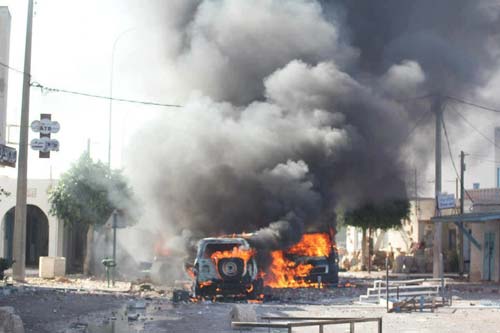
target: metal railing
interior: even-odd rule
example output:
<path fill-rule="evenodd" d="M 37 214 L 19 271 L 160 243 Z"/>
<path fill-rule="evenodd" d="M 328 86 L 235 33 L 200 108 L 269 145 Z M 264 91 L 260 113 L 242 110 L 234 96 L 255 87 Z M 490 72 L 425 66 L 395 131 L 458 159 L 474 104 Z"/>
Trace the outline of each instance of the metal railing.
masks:
<path fill-rule="evenodd" d="M 306 327 L 312 327 L 317 326 L 320 333 L 324 333 L 324 327 L 334 325 L 349 324 L 350 333 L 355 333 L 355 323 L 377 322 L 377 332 L 382 333 L 382 317 L 366 318 L 345 318 L 323 317 L 261 317 L 262 320 L 266 320 L 269 322 L 232 322 L 232 328 L 235 329 L 262 328 L 286 328 L 288 333 L 292 333 L 293 328 Z M 275 321 L 289 321 L 285 323 L 280 323 Z"/>
<path fill-rule="evenodd" d="M 387 284 L 386 280 L 378 280 L 374 281 L 373 288 L 367 288 L 367 295 L 360 295 L 360 302 L 366 302 L 373 301 L 380 302 L 381 299 L 392 298 L 401 299 L 399 298 L 422 296 L 440 296 L 444 295 L 446 287 L 446 279 L 444 282 L 440 279 L 417 279 L 413 280 L 391 281 Z"/>

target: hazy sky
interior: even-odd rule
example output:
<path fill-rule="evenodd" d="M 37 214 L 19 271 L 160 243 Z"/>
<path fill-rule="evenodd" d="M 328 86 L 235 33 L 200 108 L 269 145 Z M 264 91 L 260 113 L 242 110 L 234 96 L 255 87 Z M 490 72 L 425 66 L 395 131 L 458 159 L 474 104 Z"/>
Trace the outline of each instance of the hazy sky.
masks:
<path fill-rule="evenodd" d="M 115 58 L 114 97 L 154 101 L 164 103 L 182 103 L 190 87 L 183 87 L 184 92 L 174 91 L 177 83 L 168 79 L 167 61 L 168 53 L 163 45 L 168 44 L 168 30 L 161 25 L 165 17 L 161 11 L 153 12 L 154 3 L 166 5 L 164 0 L 37 0 L 34 24 L 32 69 L 33 81 L 52 87 L 104 95 L 109 95 L 111 59 L 113 43 L 122 32 L 131 29 L 117 42 Z M 87 147 L 87 139 L 91 139 L 91 151 L 94 158 L 107 161 L 108 139 L 108 101 L 55 93 L 42 94 L 39 89 L 31 89 L 30 121 L 38 119 L 40 113 L 51 113 L 53 119 L 61 123 L 61 131 L 53 136 L 60 141 L 61 151 L 52 154 L 51 159 L 40 160 L 36 152 L 31 151 L 29 157 L 29 177 L 48 178 L 52 172 L 55 178 L 69 166 Z M 493 147 L 465 125 L 449 121 L 449 131 L 456 163 L 461 149 L 482 157 L 483 161 L 469 159 L 466 181 L 468 188 L 475 182 L 480 182 L 482 187 L 494 186 Z M 143 122 L 159 112 L 181 112 L 181 110 L 114 102 L 113 107 L 114 111 L 113 134 L 113 166 L 121 166 L 122 151 L 133 133 Z M 12 17 L 10 56 L 10 66 L 22 69 L 25 35 L 27 0 L 0 0 L 0 5 L 9 5 Z M 10 72 L 7 124 L 19 124 L 21 104 L 22 75 Z M 477 113 L 469 118 L 476 127 L 493 139 L 493 128 L 500 124 L 498 116 L 490 113 Z M 489 86 L 477 92 L 476 96 L 483 96 L 482 102 L 500 108 L 500 69 Z M 444 172 L 443 185 L 446 191 L 455 192 L 455 174 L 449 161 L 448 151 L 444 143 L 443 148 Z M 432 188 L 433 173 L 431 164 L 422 183 Z M 4 175 L 15 176 L 17 170 L 5 168 L 0 171 Z M 18 133 L 14 132 L 9 139 L 18 141 Z M 432 134 L 432 128 L 420 136 Z M 34 133 L 30 133 L 30 140 L 38 136 Z M 420 194 L 430 195 L 428 191 Z"/>
<path fill-rule="evenodd" d="M 33 80 L 46 86 L 109 96 L 111 59 L 113 43 L 121 33 L 128 30 L 116 44 L 114 84 L 114 97 L 162 102 L 179 102 L 162 89 L 160 83 L 162 54 L 159 39 L 162 35 L 159 24 L 161 17 L 152 17 L 150 10 L 141 12 L 144 1 L 50 0 L 38 0 L 35 9 L 32 63 Z M 107 162 L 109 101 L 55 93 L 43 93 L 38 89 L 31 89 L 30 121 L 39 118 L 40 113 L 52 113 L 52 119 L 60 122 L 62 131 L 52 136 L 60 141 L 61 151 L 52 153 L 50 159 L 38 159 L 38 153 L 31 151 L 29 158 L 29 177 L 49 178 L 51 166 L 54 177 L 65 170 L 87 147 L 87 140 L 91 139 L 91 153 L 94 158 Z M 171 112 L 163 108 L 114 102 L 112 158 L 113 166 L 120 167 L 123 147 L 130 135 L 142 121 L 159 112 Z M 10 1 L 0 0 L 0 5 L 8 5 L 12 16 L 10 55 L 10 66 L 23 69 L 27 1 L 21 0 Z M 22 75 L 10 71 L 9 79 L 8 124 L 19 124 L 21 107 Z M 1 173 L 15 176 L 17 171 L 5 168 Z M 11 131 L 11 140 L 18 141 L 18 132 Z M 30 131 L 30 140 L 38 135 Z"/>

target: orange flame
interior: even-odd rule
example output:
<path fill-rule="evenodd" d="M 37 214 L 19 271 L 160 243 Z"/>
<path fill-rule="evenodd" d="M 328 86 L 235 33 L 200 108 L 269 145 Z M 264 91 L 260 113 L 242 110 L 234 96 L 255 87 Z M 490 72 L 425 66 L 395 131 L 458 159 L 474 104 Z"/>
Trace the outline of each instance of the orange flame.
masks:
<path fill-rule="evenodd" d="M 269 273 L 264 275 L 264 284 L 273 288 L 291 288 L 308 287 L 310 284 L 300 279 L 307 276 L 314 266 L 307 264 L 298 264 L 286 258 L 283 251 L 273 251 L 271 254 L 273 260 L 269 270 Z"/>
<path fill-rule="evenodd" d="M 309 264 L 298 263 L 285 257 L 288 254 L 302 256 L 318 257 L 323 256 L 329 256 L 332 250 L 332 243 L 329 234 L 325 233 L 313 233 L 309 234 L 304 234 L 299 242 L 285 251 L 275 251 L 271 252 L 272 262 L 268 272 L 262 274 L 265 285 L 274 288 L 298 288 L 311 287 L 315 288 L 322 287 L 319 283 L 309 282 L 304 280 L 310 273 L 314 266 Z"/>
<path fill-rule="evenodd" d="M 168 247 L 164 239 L 160 237 L 154 244 L 154 252 L 156 256 L 167 257 L 171 255 L 172 253 L 171 249 Z"/>
<path fill-rule="evenodd" d="M 192 267 L 187 267 L 189 268 L 185 268 L 187 269 L 185 270 L 189 277 L 193 280 L 197 279 L 196 278 L 194 271 Z"/>
<path fill-rule="evenodd" d="M 239 247 L 235 246 L 232 250 L 224 251 L 217 251 L 211 254 L 210 258 L 217 264 L 220 259 L 227 258 L 240 258 L 246 263 L 249 261 L 251 257 L 255 254 L 255 250 L 251 249 L 243 249 Z"/>
<path fill-rule="evenodd" d="M 292 254 L 303 256 L 309 256 L 314 257 L 327 256 L 331 253 L 332 247 L 332 243 L 330 237 L 327 233 L 313 233 L 309 234 L 304 234 L 299 242 L 290 248 L 285 252 Z"/>
<path fill-rule="evenodd" d="M 199 287 L 202 288 L 207 287 L 212 285 L 212 281 L 204 281 L 206 282 L 201 282 L 199 283 Z"/>

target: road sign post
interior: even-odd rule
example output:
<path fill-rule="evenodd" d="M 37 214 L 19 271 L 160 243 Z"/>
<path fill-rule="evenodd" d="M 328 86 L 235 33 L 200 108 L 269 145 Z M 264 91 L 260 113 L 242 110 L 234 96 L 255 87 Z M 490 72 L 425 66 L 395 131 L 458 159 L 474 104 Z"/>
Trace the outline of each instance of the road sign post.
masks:
<path fill-rule="evenodd" d="M 36 138 L 31 141 L 30 145 L 33 150 L 39 151 L 39 158 L 50 158 L 50 151 L 59 151 L 59 141 L 55 139 L 51 139 L 51 133 L 58 133 L 60 129 L 60 124 L 56 121 L 51 121 L 51 114 L 41 114 L 40 120 L 36 120 L 31 123 L 31 129 L 35 132 L 40 133 L 40 138 Z"/>
<path fill-rule="evenodd" d="M 443 193 L 439 193 L 438 196 L 438 209 L 441 210 L 448 209 L 452 209 L 456 207 L 456 203 L 454 194 Z"/>

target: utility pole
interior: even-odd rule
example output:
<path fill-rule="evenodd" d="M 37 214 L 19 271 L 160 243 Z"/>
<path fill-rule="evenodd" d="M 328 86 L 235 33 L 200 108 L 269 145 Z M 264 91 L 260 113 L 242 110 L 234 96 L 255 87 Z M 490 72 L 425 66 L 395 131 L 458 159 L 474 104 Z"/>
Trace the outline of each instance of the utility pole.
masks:
<path fill-rule="evenodd" d="M 16 198 L 14 233 L 13 254 L 14 263 L 13 266 L 13 278 L 17 281 L 24 281 L 25 277 L 26 225 L 27 205 L 27 178 L 28 156 L 28 142 L 29 120 L 30 87 L 31 71 L 32 26 L 33 22 L 33 0 L 28 0 L 28 9 L 24 66 L 24 70 L 20 132 L 19 149 L 18 172 Z"/>
<path fill-rule="evenodd" d="M 115 209 L 112 214 L 112 218 L 113 238 L 112 258 L 114 264 L 112 274 L 112 285 L 115 286 L 116 263 L 116 245 L 117 237 L 116 239 L 117 233 L 117 212 Z"/>
<path fill-rule="evenodd" d="M 417 222 L 418 225 L 419 217 L 419 205 L 418 186 L 418 181 L 417 172 L 417 168 L 415 168 L 414 171 L 414 182 L 415 200 L 415 214 Z M 418 241 L 420 241 L 419 239 Z"/>
<path fill-rule="evenodd" d="M 464 202 L 465 196 L 464 179 L 466 167 L 465 162 L 465 153 L 461 150 L 460 159 L 461 163 L 460 164 L 460 215 L 464 214 Z M 463 222 L 459 222 L 462 227 L 458 231 L 457 244 L 458 248 L 459 266 L 459 272 L 462 276 L 464 272 L 464 258 L 463 245 L 464 241 L 463 234 Z"/>
<path fill-rule="evenodd" d="M 443 110 L 441 96 L 437 95 L 434 100 L 431 107 L 436 117 L 435 150 L 435 187 L 436 209 L 436 215 L 440 215 L 440 211 L 438 205 L 438 197 L 442 190 L 442 168 L 441 164 L 442 132 Z M 443 227 L 440 222 L 435 222 L 434 225 L 433 254 L 433 277 L 438 278 L 440 277 L 442 262 L 442 231 Z"/>

